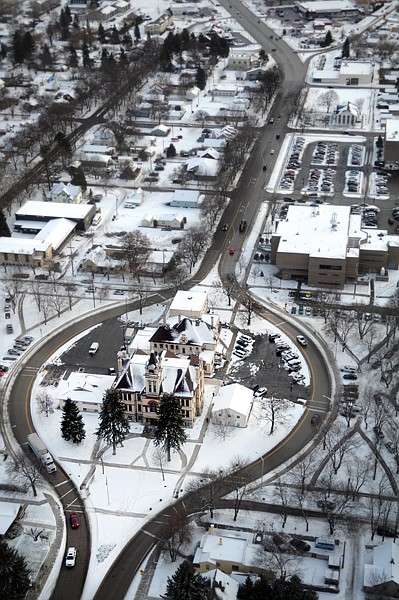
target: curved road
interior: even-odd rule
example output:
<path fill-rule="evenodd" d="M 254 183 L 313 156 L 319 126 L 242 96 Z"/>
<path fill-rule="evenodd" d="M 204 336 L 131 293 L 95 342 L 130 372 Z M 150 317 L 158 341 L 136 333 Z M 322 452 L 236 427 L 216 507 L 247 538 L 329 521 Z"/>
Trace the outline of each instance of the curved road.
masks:
<path fill-rule="evenodd" d="M 271 166 L 276 159 L 280 143 L 274 143 L 276 134 L 286 130 L 288 119 L 281 109 L 274 108 L 269 116 L 276 116 L 275 125 L 266 125 L 257 140 L 254 149 L 241 177 L 239 186 L 232 195 L 232 199 L 223 218 L 232 224 L 226 234 L 216 233 L 212 244 L 195 279 L 201 280 L 229 243 L 239 250 L 245 236 L 238 233 L 237 225 L 244 214 L 248 224 L 248 229 L 257 216 L 260 203 L 265 198 L 262 166 L 266 161 Z M 109 309 L 104 313 L 92 315 L 56 334 L 36 351 L 30 358 L 26 358 L 11 390 L 9 408 L 10 420 L 16 438 L 22 447 L 26 447 L 26 437 L 33 429 L 29 412 L 29 399 L 31 386 L 40 367 L 56 349 L 78 333 L 108 318 L 119 316 L 127 310 L 124 306 Z M 67 545 L 76 545 L 79 549 L 78 560 L 72 578 L 66 569 L 62 568 L 53 597 L 56 600 L 78 600 L 81 596 L 90 556 L 90 536 L 85 514 L 76 489 L 65 472 L 60 470 L 49 482 L 53 483 L 67 514 L 72 509 L 80 513 L 80 528 L 76 530 L 67 529 Z M 143 559 L 156 542 L 156 538 L 161 534 L 164 520 L 174 509 L 169 507 L 160 513 L 132 538 L 111 567 L 95 597 L 104 600 L 123 598 Z M 241 21 L 256 40 L 269 52 L 273 46 L 278 50 L 272 55 L 282 66 L 285 77 L 281 96 L 303 80 L 306 68 L 284 43 L 268 40 L 272 32 L 239 2 L 232 0 L 231 5 L 243 15 Z M 255 479 L 278 466 L 300 450 L 314 436 L 314 430 L 310 423 L 310 414 L 308 410 L 295 430 L 278 446 L 251 468 L 251 477 Z M 327 403 L 323 396 L 328 396 L 330 388 L 325 364 L 314 345 L 310 342 L 307 351 L 314 378 L 314 388 L 317 392 L 317 398 L 311 398 L 309 409 L 313 407 L 319 411 L 327 410 Z M 199 510 L 197 499 L 191 495 L 176 502 L 184 504 L 189 513 Z M 288 334 L 295 337 L 297 331 L 292 324 L 285 322 L 282 326 Z M 270 160 L 271 143 L 277 154 Z M 160 302 L 159 298 L 153 296 L 152 302 Z M 279 121 L 276 117 L 280 110 L 282 115 Z M 20 418 L 21 414 L 26 414 L 26 420 Z M 164 291 L 161 301 L 166 300 Z"/>

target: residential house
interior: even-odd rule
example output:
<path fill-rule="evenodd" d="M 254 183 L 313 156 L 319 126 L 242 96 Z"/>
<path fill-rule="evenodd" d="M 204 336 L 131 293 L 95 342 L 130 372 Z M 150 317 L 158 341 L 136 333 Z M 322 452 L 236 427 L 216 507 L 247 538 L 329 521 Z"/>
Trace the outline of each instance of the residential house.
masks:
<path fill-rule="evenodd" d="M 213 592 L 215 600 L 236 600 L 240 583 L 219 569 L 213 569 L 202 574 L 203 576 L 209 583 L 209 585 Z"/>
<path fill-rule="evenodd" d="M 82 167 L 87 167 L 95 169 L 114 169 L 114 162 L 111 156 L 107 155 L 97 154 L 82 154 L 80 158 L 80 163 Z"/>
<path fill-rule="evenodd" d="M 217 568 L 227 574 L 237 573 L 256 574 L 260 574 L 263 570 L 259 567 L 258 546 L 251 544 L 244 532 L 217 530 L 212 524 L 210 530 L 203 536 L 197 549 L 193 560 L 193 564 L 198 572 L 202 574 Z M 269 577 L 273 575 L 269 572 L 264 574 Z"/>
<path fill-rule="evenodd" d="M 53 202 L 58 202 L 68 204 L 78 204 L 82 202 L 83 198 L 81 187 L 69 184 L 55 183 L 46 197 L 46 200 Z"/>
<path fill-rule="evenodd" d="M 143 190 L 139 187 L 134 193 L 127 195 L 125 199 L 124 206 L 126 208 L 134 208 L 141 205 L 143 201 Z"/>
<path fill-rule="evenodd" d="M 229 69 L 240 70 L 246 71 L 252 67 L 253 62 L 253 58 L 252 53 L 246 52 L 235 52 L 233 51 L 229 53 L 228 60 L 228 65 L 227 65 Z"/>
<path fill-rule="evenodd" d="M 148 426 L 157 426 L 159 406 L 163 395 L 168 394 L 174 395 L 180 402 L 185 426 L 189 427 L 193 425 L 196 417 L 201 414 L 203 406 L 204 386 L 204 373 L 202 360 L 197 355 L 185 356 L 178 356 L 167 349 L 159 353 L 152 352 L 149 354 L 141 350 L 137 350 L 130 359 L 123 359 L 125 363 L 120 376 L 115 386 L 121 393 L 122 400 L 126 407 L 126 413 L 129 419 L 144 423 Z"/>
<path fill-rule="evenodd" d="M 156 218 L 152 213 L 148 213 L 141 223 L 142 227 L 154 227 L 152 228 L 163 227 L 167 228 L 170 230 L 182 230 L 187 222 L 186 218 L 181 213 L 173 214 L 169 213 L 158 215 Z"/>
<path fill-rule="evenodd" d="M 160 35 L 166 31 L 166 29 L 173 26 L 173 21 L 172 16 L 168 11 L 157 18 L 157 19 L 151 22 L 145 24 L 144 29 L 145 34 Z"/>
<path fill-rule="evenodd" d="M 218 161 L 213 158 L 205 158 L 195 157 L 187 161 L 185 165 L 186 172 L 191 174 L 193 178 L 199 181 L 214 181 L 219 173 L 220 165 Z"/>
<path fill-rule="evenodd" d="M 373 555 L 372 560 L 372 564 L 364 564 L 364 571 L 363 590 L 367 593 L 372 594 L 379 598 L 399 598 L 399 546 L 393 540 L 380 545 L 374 546 L 372 551 Z"/>
<path fill-rule="evenodd" d="M 179 189 L 174 191 L 170 206 L 174 207 L 185 208 L 199 208 L 199 199 L 200 195 L 198 191 L 194 190 L 183 190 Z"/>
<path fill-rule="evenodd" d="M 247 427 L 253 404 L 253 391 L 238 383 L 233 384 L 222 386 L 214 398 L 212 410 L 212 422 L 233 427 Z"/>

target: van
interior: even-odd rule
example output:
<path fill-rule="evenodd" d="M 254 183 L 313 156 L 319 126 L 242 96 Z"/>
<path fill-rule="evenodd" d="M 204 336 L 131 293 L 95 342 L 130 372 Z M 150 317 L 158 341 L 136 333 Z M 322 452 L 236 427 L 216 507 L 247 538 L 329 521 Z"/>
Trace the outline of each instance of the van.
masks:
<path fill-rule="evenodd" d="M 315 543 L 315 547 L 327 550 L 334 551 L 335 549 L 335 545 L 334 540 L 325 538 L 317 538 L 316 542 Z"/>
<path fill-rule="evenodd" d="M 98 351 L 99 347 L 99 343 L 97 342 L 93 342 L 90 347 L 89 350 L 89 355 L 93 355 Z"/>

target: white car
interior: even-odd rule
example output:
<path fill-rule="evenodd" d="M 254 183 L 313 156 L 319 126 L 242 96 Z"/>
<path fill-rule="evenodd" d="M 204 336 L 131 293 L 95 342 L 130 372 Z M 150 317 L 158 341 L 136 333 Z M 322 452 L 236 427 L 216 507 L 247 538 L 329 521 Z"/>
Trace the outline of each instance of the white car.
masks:
<path fill-rule="evenodd" d="M 69 547 L 66 555 L 65 564 L 66 567 L 73 567 L 75 566 L 76 560 L 77 551 L 75 547 Z"/>
<path fill-rule="evenodd" d="M 356 373 L 357 369 L 354 367 L 347 365 L 345 365 L 345 366 L 341 368 L 341 372 L 348 373 Z"/>
<path fill-rule="evenodd" d="M 307 347 L 308 343 L 305 337 L 301 335 L 298 335 L 296 338 L 299 344 L 303 347 Z"/>
<path fill-rule="evenodd" d="M 260 397 L 266 394 L 267 392 L 267 388 L 265 387 L 260 387 L 254 392 L 254 396 L 256 397 Z"/>
<path fill-rule="evenodd" d="M 294 373 L 292 377 L 292 379 L 294 382 L 298 382 L 304 380 L 305 378 L 306 377 L 302 374 L 298 373 Z"/>

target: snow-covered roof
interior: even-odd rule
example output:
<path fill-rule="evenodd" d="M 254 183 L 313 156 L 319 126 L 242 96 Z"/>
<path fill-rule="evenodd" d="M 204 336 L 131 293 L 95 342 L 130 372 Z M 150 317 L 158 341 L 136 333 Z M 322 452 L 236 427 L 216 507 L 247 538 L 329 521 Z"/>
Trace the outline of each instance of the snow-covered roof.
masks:
<path fill-rule="evenodd" d="M 229 575 L 218 569 L 214 569 L 209 571 L 202 574 L 205 579 L 208 580 L 211 586 L 217 593 L 217 600 L 236 600 L 237 596 L 238 589 L 240 584 L 236 581 Z"/>
<path fill-rule="evenodd" d="M 33 254 L 35 251 L 40 252 L 46 252 L 50 244 L 32 239 L 27 239 L 7 237 L 0 237 L 0 253 L 19 254 Z"/>
<path fill-rule="evenodd" d="M 252 407 L 253 399 L 253 391 L 238 383 L 234 383 L 230 385 L 221 386 L 217 394 L 214 398 L 213 412 L 225 410 L 230 410 L 235 412 L 244 416 L 248 416 Z"/>
<path fill-rule="evenodd" d="M 218 160 L 220 157 L 220 153 L 216 150 L 213 148 L 207 148 L 207 149 L 199 153 L 198 156 L 200 158 L 204 158 L 204 157 L 213 159 L 214 160 Z"/>
<path fill-rule="evenodd" d="M 273 236 L 280 236 L 280 240 L 277 253 L 286 253 L 305 254 L 316 257 L 336 258 L 345 259 L 349 233 L 351 217 L 359 217 L 355 221 L 359 222 L 358 231 L 360 231 L 360 215 L 350 215 L 350 207 L 323 204 L 313 207 L 306 205 L 289 205 L 286 221 L 279 221 L 277 229 Z M 357 233 L 355 229 L 352 233 Z"/>
<path fill-rule="evenodd" d="M 55 252 L 59 248 L 68 236 L 76 228 L 76 223 L 68 219 L 61 218 L 59 219 L 53 219 L 47 222 L 40 232 L 35 236 L 35 240 L 42 241 L 47 245 L 51 245 Z"/>
<path fill-rule="evenodd" d="M 60 389 L 56 398 L 63 401 L 69 398 L 73 401 L 88 404 L 102 404 L 105 392 L 112 387 L 115 377 L 108 375 L 90 374 L 84 373 L 72 372 L 67 379 L 60 382 Z"/>
<path fill-rule="evenodd" d="M 0 501 L 0 535 L 4 536 L 16 518 L 21 507 L 21 504 L 10 502 Z"/>
<path fill-rule="evenodd" d="M 353 4 L 347 0 L 330 0 L 326 1 L 322 0 L 311 0 L 307 2 L 301 2 L 299 1 L 295 2 L 295 5 L 300 6 L 303 11 L 307 11 L 310 13 L 315 12 L 319 13 L 326 12 L 337 12 L 341 11 L 356 10 Z"/>
<path fill-rule="evenodd" d="M 157 216 L 157 220 L 159 221 L 166 222 L 177 221 L 181 223 L 183 222 L 185 217 L 182 213 L 170 214 L 172 213 L 165 213 Z"/>
<path fill-rule="evenodd" d="M 218 173 L 219 167 L 218 161 L 213 159 L 203 158 L 194 158 L 187 161 L 187 171 L 195 171 L 197 175 L 208 176 L 214 176 Z"/>
<path fill-rule="evenodd" d="M 340 68 L 341 74 L 346 75 L 371 75 L 373 71 L 373 67 L 371 62 L 346 61 L 342 61 Z"/>
<path fill-rule="evenodd" d="M 67 195 L 72 198 L 78 196 L 81 191 L 81 187 L 70 184 L 64 184 L 62 182 L 58 183 L 55 183 L 52 188 L 50 193 L 52 197 L 56 196 L 62 193 Z"/>
<path fill-rule="evenodd" d="M 199 194 L 199 192 L 195 190 L 186 190 L 178 189 L 174 191 L 171 202 L 198 202 Z"/>
<path fill-rule="evenodd" d="M 388 121 L 387 119 L 385 127 L 386 131 L 386 136 L 385 134 L 386 141 L 394 142 L 398 142 L 399 140 L 399 119 L 395 118 L 389 120 Z"/>
<path fill-rule="evenodd" d="M 373 548 L 373 564 L 366 564 L 364 570 L 364 587 L 373 587 L 385 583 L 391 582 L 399 584 L 399 546 L 392 541 L 390 541 Z"/>
<path fill-rule="evenodd" d="M 206 563 L 215 565 L 223 561 L 230 562 L 234 564 L 245 564 L 246 556 L 247 538 L 236 536 L 219 535 L 219 533 L 213 533 L 208 532 L 203 536 L 199 546 L 196 551 L 193 561 L 196 564 Z"/>
<path fill-rule="evenodd" d="M 36 201 L 27 201 L 21 208 L 16 211 L 16 217 L 18 220 L 18 216 L 36 216 L 40 215 L 49 218 L 84 219 L 93 208 L 93 205 L 81 204 L 70 204 Z"/>
<path fill-rule="evenodd" d="M 202 347 L 207 344 L 213 345 L 215 342 L 215 330 L 209 325 L 199 318 L 190 319 L 184 316 L 180 321 L 171 327 L 168 325 L 163 325 L 158 327 L 151 339 L 151 343 L 161 342 L 165 343 L 169 342 L 173 342 L 176 344 L 193 345 Z"/>
<path fill-rule="evenodd" d="M 171 304 L 169 309 L 171 316 L 196 313 L 199 314 L 206 311 L 207 303 L 207 291 L 194 291 L 190 290 L 188 291 L 180 290 L 177 291 Z"/>

